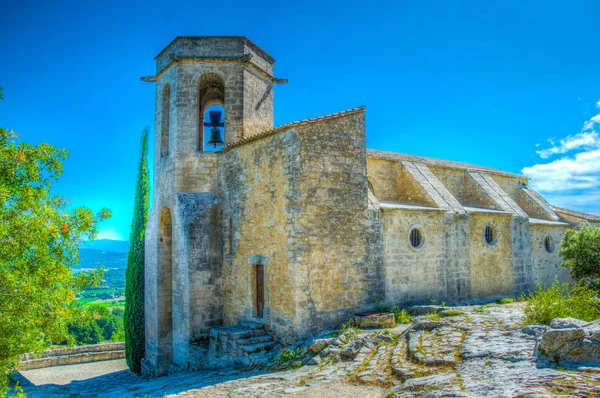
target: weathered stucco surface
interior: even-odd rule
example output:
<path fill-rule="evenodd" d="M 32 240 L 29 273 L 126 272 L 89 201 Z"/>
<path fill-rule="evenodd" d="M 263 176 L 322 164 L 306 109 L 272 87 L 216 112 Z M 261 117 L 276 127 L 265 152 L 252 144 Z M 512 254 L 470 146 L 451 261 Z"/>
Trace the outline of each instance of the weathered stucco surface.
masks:
<path fill-rule="evenodd" d="M 501 296 L 509 296 L 513 294 L 514 284 L 511 251 L 511 239 L 510 216 L 483 213 L 475 214 L 469 214 L 470 222 L 470 235 L 471 239 L 470 248 L 471 280 L 471 296 L 479 298 Z M 484 234 L 485 226 L 492 224 L 497 234 L 497 241 L 495 245 L 488 245 L 485 241 Z"/>

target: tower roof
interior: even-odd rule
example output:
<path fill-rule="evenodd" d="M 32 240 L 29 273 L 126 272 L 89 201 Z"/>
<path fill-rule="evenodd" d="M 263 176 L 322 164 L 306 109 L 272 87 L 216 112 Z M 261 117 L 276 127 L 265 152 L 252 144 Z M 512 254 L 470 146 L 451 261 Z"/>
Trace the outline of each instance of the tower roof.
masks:
<path fill-rule="evenodd" d="M 157 59 L 170 50 L 178 47 L 178 43 L 185 42 L 200 43 L 204 42 L 206 43 L 219 41 L 224 42 L 238 43 L 242 45 L 242 49 L 245 44 L 271 64 L 276 60 L 245 36 L 178 36 L 170 42 L 154 59 Z M 237 52 L 233 49 L 228 49 L 220 46 L 219 50 L 230 53 L 230 56 L 235 55 L 242 56 L 244 52 L 237 54 L 232 54 L 232 52 Z M 195 55 L 210 56 L 217 55 L 213 53 L 199 54 L 203 49 L 195 49 Z"/>

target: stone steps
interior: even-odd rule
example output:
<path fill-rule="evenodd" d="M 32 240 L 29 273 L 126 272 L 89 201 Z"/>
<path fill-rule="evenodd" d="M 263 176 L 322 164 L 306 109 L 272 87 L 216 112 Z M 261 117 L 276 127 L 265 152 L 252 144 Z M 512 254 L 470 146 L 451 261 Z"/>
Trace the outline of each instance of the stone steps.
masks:
<path fill-rule="evenodd" d="M 209 359 L 210 365 L 214 368 L 221 368 L 231 366 L 250 368 L 260 366 L 265 363 L 265 357 L 271 355 L 277 344 L 270 335 L 268 335 L 261 323 L 250 321 L 246 321 L 236 325 L 223 327 L 211 330 L 211 338 L 209 348 Z"/>
<path fill-rule="evenodd" d="M 259 335 L 252 337 L 246 338 L 238 340 L 238 344 L 244 345 L 248 345 L 267 342 L 273 341 L 272 337 L 271 336 L 266 334 L 261 334 L 263 335 Z"/>
<path fill-rule="evenodd" d="M 267 352 L 271 350 L 277 344 L 273 341 L 268 341 L 270 342 L 255 343 L 257 344 L 242 345 L 241 347 L 242 351 L 243 351 L 248 354 L 261 353 Z"/>

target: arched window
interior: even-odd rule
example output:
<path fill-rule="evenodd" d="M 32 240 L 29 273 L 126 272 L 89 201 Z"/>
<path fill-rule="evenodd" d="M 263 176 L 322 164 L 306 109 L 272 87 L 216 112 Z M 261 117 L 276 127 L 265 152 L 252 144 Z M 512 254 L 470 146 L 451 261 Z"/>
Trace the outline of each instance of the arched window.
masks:
<path fill-rule="evenodd" d="M 169 149 L 169 134 L 170 112 L 170 88 L 169 84 L 166 84 L 163 89 L 162 95 L 161 118 L 161 157 L 168 155 Z"/>
<path fill-rule="evenodd" d="M 213 149 L 213 145 L 208 146 L 207 144 L 210 139 L 211 131 L 215 126 L 211 126 L 210 111 L 221 111 L 220 124 L 224 124 L 225 115 L 224 114 L 225 88 L 224 79 L 219 75 L 213 72 L 204 74 L 199 78 L 198 85 L 198 112 L 197 145 L 197 150 L 202 151 Z M 218 126 L 219 131 L 224 142 L 223 126 Z"/>

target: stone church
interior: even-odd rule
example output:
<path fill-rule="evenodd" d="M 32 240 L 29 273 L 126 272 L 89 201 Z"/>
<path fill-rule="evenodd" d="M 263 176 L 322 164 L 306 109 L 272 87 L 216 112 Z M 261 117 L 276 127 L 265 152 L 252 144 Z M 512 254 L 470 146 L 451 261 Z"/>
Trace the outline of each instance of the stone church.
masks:
<path fill-rule="evenodd" d="M 537 280 L 544 284 L 569 278 L 556 253 L 564 230 L 586 223 L 600 224 L 600 217 L 554 207 L 528 186 L 526 176 L 462 163 L 367 149 L 364 107 L 274 127 L 273 85 L 288 83 L 274 76 L 274 58 L 245 37 L 178 37 L 156 56 L 156 73 L 141 80 L 156 83 L 153 202 L 146 233 L 146 346 L 145 373 L 157 375 L 188 368 L 208 352 L 196 349 L 216 330 L 253 319 L 279 342 L 308 336 L 326 328 L 334 327 L 354 312 L 371 308 L 378 300 L 399 305 L 436 301 L 459 302 L 513 296 L 533 287 Z M 206 112 L 217 105 L 224 112 L 224 122 L 218 112 Z M 218 151 L 209 149 L 220 144 L 222 131 L 224 144 Z"/>

